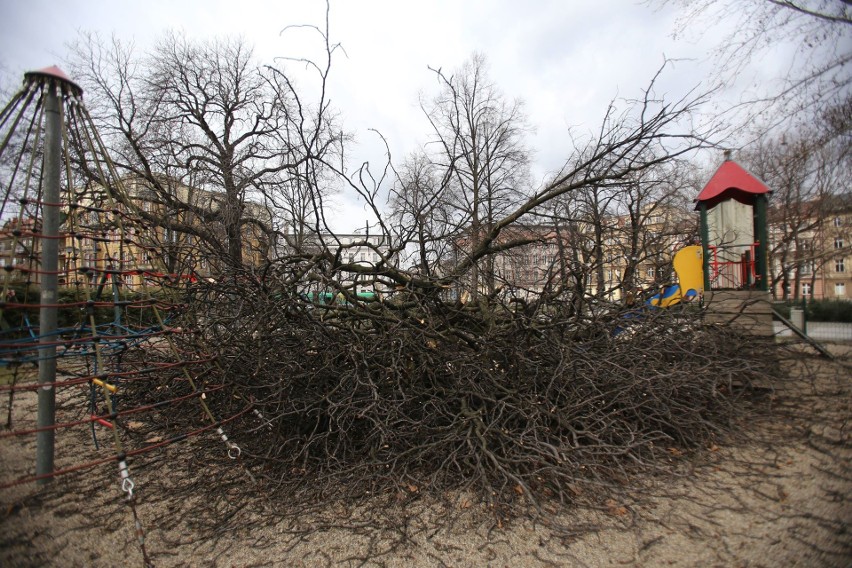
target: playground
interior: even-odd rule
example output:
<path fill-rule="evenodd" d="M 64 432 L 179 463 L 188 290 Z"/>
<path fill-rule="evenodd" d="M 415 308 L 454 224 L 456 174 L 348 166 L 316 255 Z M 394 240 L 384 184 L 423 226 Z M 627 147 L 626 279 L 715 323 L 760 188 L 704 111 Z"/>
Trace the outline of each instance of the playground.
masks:
<path fill-rule="evenodd" d="M 849 435 L 842 426 L 850 413 L 848 346 L 775 342 L 768 300 L 766 211 L 769 189 L 734 162 L 726 160 L 697 198 L 702 242 L 672 251 L 676 278 L 636 305 L 589 309 L 582 294 L 566 288 L 519 307 L 490 294 L 471 301 L 441 299 L 447 284 L 382 264 L 373 271 L 395 285 L 389 297 L 343 288 L 336 279 L 341 253 L 298 251 L 259 273 L 245 266 L 225 266 L 215 278 L 197 278 L 192 266 L 168 265 L 159 232 L 110 157 L 73 81 L 55 67 L 26 74 L 23 88 L 0 114 L 9 177 L 0 214 L 7 246 L 0 314 L 0 393 L 4 394 L 5 427 L 0 433 L 1 562 L 13 566 L 493 565 L 710 564 L 787 564 L 844 565 L 848 559 Z M 307 279 L 338 290 L 305 293 L 299 286 Z"/>

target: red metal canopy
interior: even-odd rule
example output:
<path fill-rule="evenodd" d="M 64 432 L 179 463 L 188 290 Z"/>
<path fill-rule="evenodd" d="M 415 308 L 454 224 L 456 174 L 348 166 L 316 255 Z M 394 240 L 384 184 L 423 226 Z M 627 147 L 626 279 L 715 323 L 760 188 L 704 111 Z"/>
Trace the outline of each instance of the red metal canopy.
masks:
<path fill-rule="evenodd" d="M 741 201 L 752 201 L 752 196 L 771 192 L 767 186 L 733 160 L 727 160 L 717 170 L 695 200 L 697 202 L 714 202 L 707 205 L 714 205 L 723 199 L 729 197 L 735 198 Z"/>
<path fill-rule="evenodd" d="M 27 82 L 35 81 L 39 82 L 43 79 L 50 80 L 57 80 L 63 92 L 70 91 L 71 95 L 82 96 L 82 88 L 74 82 L 57 66 L 53 65 L 39 70 L 32 71 L 25 73 L 25 78 Z"/>
<path fill-rule="evenodd" d="M 53 65 L 45 68 L 33 71 L 30 73 L 52 76 L 68 82 L 72 82 L 70 78 L 57 66 Z"/>

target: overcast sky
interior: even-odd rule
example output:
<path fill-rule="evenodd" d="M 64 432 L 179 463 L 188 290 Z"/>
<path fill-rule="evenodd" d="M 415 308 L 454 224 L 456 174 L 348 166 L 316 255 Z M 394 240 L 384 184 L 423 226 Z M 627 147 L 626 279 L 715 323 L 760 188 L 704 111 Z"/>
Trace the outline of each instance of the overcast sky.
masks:
<path fill-rule="evenodd" d="M 630 0 L 537 0 L 524 3 L 512 0 L 435 1 L 419 0 L 331 0 L 331 40 L 341 43 L 346 53 L 339 53 L 332 70 L 331 99 L 343 118 L 345 129 L 354 133 L 359 145 L 353 154 L 378 163 L 383 157 L 369 129 L 378 129 L 389 141 L 395 164 L 428 139 L 429 127 L 418 107 L 418 94 L 428 97 L 437 91 L 437 82 L 427 66 L 455 69 L 476 51 L 486 54 L 491 77 L 508 98 L 522 98 L 532 131 L 528 144 L 534 149 L 534 173 L 538 180 L 559 167 L 569 153 L 568 127 L 582 133 L 597 127 L 611 98 L 637 96 L 666 57 L 678 60 L 662 77 L 660 92 L 676 97 L 695 87 L 707 86 L 713 63 L 710 55 L 723 30 L 682 34 L 673 40 L 677 11 L 672 8 L 658 9 Z M 239 34 L 253 44 L 259 61 L 268 62 L 279 56 L 310 56 L 317 53 L 317 38 L 302 32 L 279 33 L 289 24 L 322 24 L 325 12 L 324 2 L 303 0 L 239 1 L 148 0 L 144 2 L 77 0 L 0 0 L 0 71 L 18 81 L 24 71 L 61 63 L 67 55 L 65 47 L 82 29 L 133 40 L 141 51 L 167 30 L 183 31 L 190 39 Z M 789 46 L 780 45 L 742 78 L 744 85 L 776 76 L 789 60 Z M 335 221 L 336 230 L 352 230 L 363 215 L 360 205 L 341 197 Z"/>

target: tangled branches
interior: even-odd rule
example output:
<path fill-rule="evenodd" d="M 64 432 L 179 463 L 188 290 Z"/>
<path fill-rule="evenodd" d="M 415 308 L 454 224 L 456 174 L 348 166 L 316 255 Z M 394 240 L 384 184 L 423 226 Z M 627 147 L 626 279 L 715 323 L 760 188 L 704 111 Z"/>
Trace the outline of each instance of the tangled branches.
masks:
<path fill-rule="evenodd" d="M 534 310 L 511 309 L 496 302 L 463 305 L 420 296 L 326 305 L 264 285 L 235 281 L 230 285 L 221 282 L 200 284 L 192 313 L 200 333 L 180 335 L 194 352 L 216 346 L 219 367 L 206 380 L 224 384 L 227 394 L 210 398 L 217 414 L 230 417 L 250 400 L 255 411 L 229 425 L 255 475 L 267 488 L 304 502 L 330 498 L 353 500 L 376 494 L 404 496 L 426 492 L 437 496 L 453 490 L 467 491 L 489 507 L 507 510 L 588 499 L 601 486 L 617 486 L 634 473 L 665 470 L 676 456 L 711 445 L 715 436 L 727 432 L 738 412 L 737 397 L 772 367 L 755 342 L 744 343 L 727 329 L 701 324 L 699 311 L 645 313 L 631 319 L 618 314 L 580 322 L 576 316 L 561 315 L 558 301 Z"/>

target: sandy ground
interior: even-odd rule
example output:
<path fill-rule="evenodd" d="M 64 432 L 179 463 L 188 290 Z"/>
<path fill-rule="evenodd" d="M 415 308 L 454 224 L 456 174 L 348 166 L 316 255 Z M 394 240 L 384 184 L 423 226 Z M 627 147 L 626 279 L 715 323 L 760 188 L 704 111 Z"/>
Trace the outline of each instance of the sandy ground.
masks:
<path fill-rule="evenodd" d="M 236 498 L 245 482 L 237 470 L 230 476 L 207 471 L 207 456 L 196 456 L 186 447 L 166 451 L 135 470 L 139 517 L 147 533 L 145 545 L 152 564 L 158 567 L 183 566 L 249 567 L 254 566 L 721 566 L 759 567 L 852 565 L 852 439 L 849 434 L 852 409 L 852 347 L 835 344 L 841 363 L 832 363 L 803 352 L 791 369 L 792 380 L 779 380 L 773 397 L 774 413 L 757 416 L 742 424 L 748 440 L 712 447 L 680 464 L 679 475 L 635 482 L 598 509 L 584 508 L 554 517 L 560 528 L 533 521 L 495 522 L 495 517 L 463 496 L 446 496 L 442 505 L 420 498 L 389 509 L 384 501 L 367 502 L 360 511 L 333 505 L 299 515 L 278 516 L 269 512 L 274 507 L 286 510 L 286 503 L 269 504 L 262 495 Z M 82 474 L 58 479 L 45 490 L 29 485 L 0 490 L 0 566 L 144 566 L 130 510 L 118 489 L 113 463 Z M 33 441 L 1 439 L 0 483 L 17 478 L 32 468 Z M 57 467 L 73 464 L 97 455 L 89 438 L 59 438 Z M 198 476 L 191 480 L 175 480 L 170 474 L 171 459 L 197 460 Z M 215 485 L 235 499 L 213 501 L 205 498 L 205 491 Z"/>

